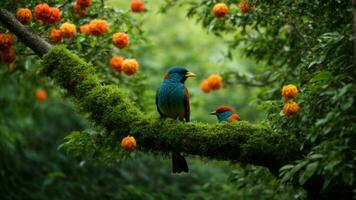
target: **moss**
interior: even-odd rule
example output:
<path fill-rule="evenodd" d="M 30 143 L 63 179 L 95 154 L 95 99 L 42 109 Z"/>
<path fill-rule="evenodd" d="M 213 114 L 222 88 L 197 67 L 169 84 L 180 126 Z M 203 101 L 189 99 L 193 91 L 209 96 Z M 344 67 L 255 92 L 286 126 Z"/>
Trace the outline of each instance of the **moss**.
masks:
<path fill-rule="evenodd" d="M 76 91 L 75 90 L 78 85 L 85 80 L 91 79 L 91 83 L 98 84 L 94 81 L 95 79 L 95 68 L 89 64 L 85 62 L 77 56 L 73 54 L 63 46 L 59 46 L 52 48 L 43 58 L 44 62 L 44 68 L 43 72 L 56 80 L 58 84 L 65 88 L 74 95 Z"/>
<path fill-rule="evenodd" d="M 97 142 L 98 145 L 116 145 L 121 138 L 129 134 L 134 135 L 140 148 L 146 150 L 164 153 L 168 153 L 173 150 L 183 152 L 187 154 L 198 155 L 215 159 L 219 159 L 239 161 L 266 166 L 273 170 L 278 170 L 278 168 L 292 158 L 296 151 L 297 143 L 295 139 L 281 136 L 273 133 L 268 127 L 252 124 L 244 121 L 237 123 L 207 124 L 196 122 L 185 123 L 168 119 L 155 119 L 146 117 L 137 107 L 127 99 L 123 90 L 115 86 L 102 84 L 96 75 L 94 67 L 88 64 L 65 48 L 61 46 L 56 46 L 49 51 L 44 57 L 44 66 L 43 73 L 54 79 L 56 83 L 67 90 L 69 94 L 75 98 L 78 105 L 82 110 L 90 113 L 90 118 L 97 124 L 106 128 L 110 134 L 105 138 L 99 137 L 102 141 Z M 115 149 L 117 147 L 110 146 L 103 146 L 100 148 Z"/>

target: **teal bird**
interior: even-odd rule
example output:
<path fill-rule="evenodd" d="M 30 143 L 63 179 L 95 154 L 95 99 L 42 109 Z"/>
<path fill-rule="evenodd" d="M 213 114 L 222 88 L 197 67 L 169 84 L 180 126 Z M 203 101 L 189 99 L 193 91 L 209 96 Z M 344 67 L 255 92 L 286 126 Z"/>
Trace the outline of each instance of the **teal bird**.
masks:
<path fill-rule="evenodd" d="M 232 108 L 228 106 L 220 106 L 216 108 L 215 111 L 214 111 L 209 114 L 214 115 L 216 115 L 220 123 L 221 122 L 225 122 L 223 121 L 229 122 L 236 121 L 240 121 L 240 118 Z"/>
<path fill-rule="evenodd" d="M 189 93 L 184 84 L 188 77 L 194 77 L 195 75 L 186 69 L 182 67 L 173 67 L 164 75 L 164 80 L 157 92 L 156 99 L 156 104 L 157 110 L 162 118 L 168 118 L 177 119 L 179 120 L 189 122 L 190 117 Z M 172 152 L 172 172 L 174 173 L 189 172 L 188 166 L 186 161 L 184 157 L 178 152 Z"/>

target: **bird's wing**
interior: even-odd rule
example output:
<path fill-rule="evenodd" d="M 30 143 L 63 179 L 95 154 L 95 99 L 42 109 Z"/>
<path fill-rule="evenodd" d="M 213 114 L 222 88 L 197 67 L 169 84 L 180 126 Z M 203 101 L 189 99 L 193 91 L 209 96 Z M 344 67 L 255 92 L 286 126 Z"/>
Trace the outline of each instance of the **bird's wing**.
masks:
<path fill-rule="evenodd" d="M 187 88 L 184 87 L 183 91 L 184 93 L 184 104 L 185 114 L 185 118 L 186 122 L 189 122 L 190 120 L 190 108 L 189 97 L 189 93 L 187 89 Z"/>
<path fill-rule="evenodd" d="M 231 115 L 228 119 L 229 122 L 236 121 L 240 121 L 240 117 L 235 113 Z"/>
<path fill-rule="evenodd" d="M 158 104 L 158 96 L 159 88 L 156 93 L 156 97 L 155 102 L 157 110 L 162 118 L 163 117 L 165 116 L 163 114 L 160 110 Z"/>

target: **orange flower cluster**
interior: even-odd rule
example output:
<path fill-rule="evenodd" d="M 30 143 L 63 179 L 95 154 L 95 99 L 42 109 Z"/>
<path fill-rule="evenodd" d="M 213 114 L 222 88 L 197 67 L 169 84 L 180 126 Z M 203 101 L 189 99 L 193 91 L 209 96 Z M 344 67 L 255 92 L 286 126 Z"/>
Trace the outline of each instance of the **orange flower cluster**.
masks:
<path fill-rule="evenodd" d="M 116 71 L 121 73 L 122 69 L 122 64 L 124 60 L 124 58 L 120 56 L 112 56 L 111 61 L 110 59 L 110 64 L 112 68 L 116 70 Z"/>
<path fill-rule="evenodd" d="M 127 34 L 122 32 L 117 32 L 119 33 L 115 33 L 112 38 L 113 43 L 117 48 L 121 49 L 125 48 L 128 44 L 129 42 L 129 38 Z"/>
<path fill-rule="evenodd" d="M 136 141 L 134 137 L 132 136 L 128 136 L 124 138 L 123 138 L 121 142 L 121 146 L 123 150 L 127 151 L 131 151 L 136 149 L 137 147 Z"/>
<path fill-rule="evenodd" d="M 211 90 L 211 88 L 208 80 L 206 79 L 202 81 L 200 85 L 200 89 L 205 93 L 209 93 Z"/>
<path fill-rule="evenodd" d="M 298 93 L 298 89 L 295 85 L 291 84 L 283 86 L 282 91 L 281 89 L 282 97 L 283 97 L 285 101 L 287 101 L 296 97 L 297 97 Z M 292 117 L 297 114 L 299 110 L 299 106 L 296 102 L 292 101 L 291 101 L 284 103 L 283 110 L 284 114 L 288 117 Z"/>
<path fill-rule="evenodd" d="M 244 13 L 250 13 L 250 11 L 252 11 L 256 6 L 254 5 L 250 6 L 249 1 L 250 0 L 242 0 L 239 4 L 239 6 L 240 10 Z"/>
<path fill-rule="evenodd" d="M 61 13 L 59 9 L 55 7 L 51 7 L 47 5 L 49 4 L 43 3 L 39 4 L 35 7 L 35 15 L 36 19 L 44 23 L 49 24 L 54 24 L 59 22 L 61 18 Z"/>
<path fill-rule="evenodd" d="M 61 42 L 63 38 L 71 38 L 75 36 L 77 32 L 76 27 L 74 24 L 67 22 L 66 22 L 62 24 L 59 29 L 54 29 L 56 28 L 51 29 L 50 35 L 50 39 L 52 43 L 57 43 Z"/>
<path fill-rule="evenodd" d="M 91 0 L 77 0 L 73 7 L 75 13 L 80 17 L 86 17 L 87 15 L 87 13 L 86 8 L 90 6 L 91 4 Z"/>
<path fill-rule="evenodd" d="M 86 8 L 90 6 L 91 4 L 91 0 L 76 0 L 76 5 L 80 6 L 81 7 Z"/>
<path fill-rule="evenodd" d="M 10 48 L 11 48 L 11 45 L 12 47 L 14 41 L 12 35 L 3 33 L 0 33 L 0 50 L 6 50 Z"/>
<path fill-rule="evenodd" d="M 89 24 L 90 34 L 97 36 L 103 35 L 102 34 L 107 32 L 109 28 L 108 25 L 107 21 L 105 20 L 96 19 L 92 20 Z"/>
<path fill-rule="evenodd" d="M 216 4 L 215 4 L 213 8 L 213 12 L 214 16 L 220 18 L 224 17 L 228 14 L 229 10 L 228 6 L 224 3 L 218 3 Z"/>
<path fill-rule="evenodd" d="M 88 35 L 90 34 L 90 29 L 89 24 L 83 24 L 85 25 L 81 25 L 80 28 L 80 32 L 85 34 Z"/>
<path fill-rule="evenodd" d="M 75 36 L 77 32 L 76 27 L 74 24 L 67 22 L 64 23 L 60 26 L 61 36 L 65 38 L 70 38 Z"/>
<path fill-rule="evenodd" d="M 130 76 L 131 75 L 135 74 L 138 70 L 139 69 L 139 65 L 137 61 L 135 60 L 137 59 L 126 59 L 122 62 L 121 66 L 122 70 L 125 74 Z"/>
<path fill-rule="evenodd" d="M 85 24 L 80 27 L 80 31 L 85 34 L 88 35 L 100 36 L 105 33 L 108 32 L 109 28 L 109 26 L 106 20 L 96 19 L 95 19 L 86 24 Z"/>
<path fill-rule="evenodd" d="M 19 8 L 16 14 L 16 16 L 17 20 L 21 22 L 23 24 L 27 24 L 31 22 L 32 20 L 32 13 L 30 9 L 26 8 Z"/>
<path fill-rule="evenodd" d="M 15 60 L 16 56 L 16 52 L 11 48 L 13 44 L 14 41 L 12 35 L 3 33 L 0 33 L 0 62 L 4 62 L 11 63 Z"/>
<path fill-rule="evenodd" d="M 43 89 L 38 89 L 35 94 L 36 99 L 39 101 L 45 101 L 47 98 L 47 92 Z"/>
<path fill-rule="evenodd" d="M 0 51 L 0 62 L 5 62 L 10 63 L 14 62 L 16 57 L 16 53 L 13 49 L 9 48 L 9 49 L 2 51 Z"/>
<path fill-rule="evenodd" d="M 288 102 L 284 104 L 283 109 L 284 114 L 288 117 L 292 117 L 296 115 L 298 113 L 299 109 L 299 105 L 295 102 Z"/>
<path fill-rule="evenodd" d="M 293 98 L 295 98 L 298 94 L 298 90 L 296 86 L 292 84 L 287 85 L 283 86 L 281 93 L 282 93 L 282 97 L 286 100 Z"/>
<path fill-rule="evenodd" d="M 217 90 L 221 88 L 222 84 L 222 77 L 220 75 L 216 74 L 211 74 L 208 78 L 208 79 L 203 80 L 200 85 L 201 90 L 205 93 L 209 93 L 212 90 Z"/>
<path fill-rule="evenodd" d="M 130 8 L 132 12 L 140 13 L 144 11 L 144 2 L 142 2 L 139 0 L 132 0 L 130 4 Z"/>
<path fill-rule="evenodd" d="M 50 37 L 51 42 L 56 43 L 61 42 L 62 38 L 63 39 L 61 30 L 59 29 L 57 29 L 53 28 L 52 30 L 51 28 Z"/>

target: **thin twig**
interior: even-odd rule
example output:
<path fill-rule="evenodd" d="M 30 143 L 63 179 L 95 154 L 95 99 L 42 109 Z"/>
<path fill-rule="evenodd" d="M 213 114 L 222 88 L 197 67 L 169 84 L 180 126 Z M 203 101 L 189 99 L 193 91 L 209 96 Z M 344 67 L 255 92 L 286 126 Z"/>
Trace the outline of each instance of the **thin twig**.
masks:
<path fill-rule="evenodd" d="M 293 21 L 291 21 L 291 23 L 299 36 L 300 36 L 306 45 L 310 48 L 312 47 L 308 40 L 307 39 L 302 33 L 300 30 L 299 24 L 297 22 Z"/>
<path fill-rule="evenodd" d="M 61 11 L 66 5 L 72 1 L 73 0 L 69 0 L 65 1 L 60 7 L 59 5 L 59 8 Z"/>

